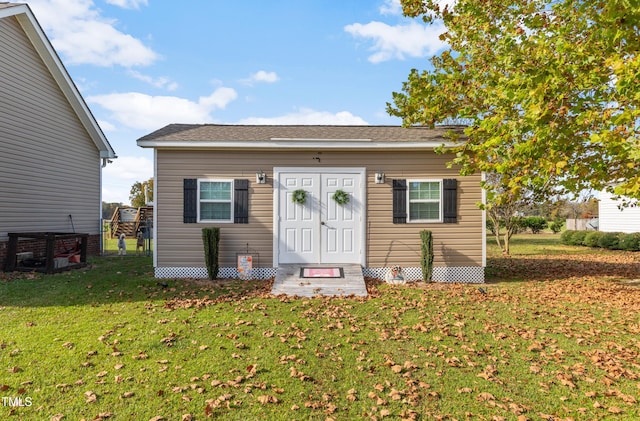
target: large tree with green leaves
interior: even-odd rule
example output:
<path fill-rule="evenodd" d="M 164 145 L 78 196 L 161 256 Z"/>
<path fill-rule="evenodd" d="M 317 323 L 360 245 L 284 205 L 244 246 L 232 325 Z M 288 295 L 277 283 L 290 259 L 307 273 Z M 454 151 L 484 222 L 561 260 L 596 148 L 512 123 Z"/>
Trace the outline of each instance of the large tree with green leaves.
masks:
<path fill-rule="evenodd" d="M 154 195 L 154 181 L 152 177 L 148 180 L 143 182 L 136 182 L 132 185 L 129 198 L 131 203 L 131 206 L 136 208 L 143 207 L 147 205 L 147 201 L 153 201 Z M 144 194 L 146 189 L 146 195 Z"/>
<path fill-rule="evenodd" d="M 516 198 L 524 188 L 528 194 L 579 192 L 585 189 L 600 189 L 615 185 L 617 193 L 640 199 L 640 35 L 640 7 L 637 0 L 459 0 L 447 8 L 439 0 L 402 0 L 404 15 L 421 18 L 428 23 L 443 20 L 446 30 L 441 37 L 450 48 L 431 59 L 432 69 L 423 71 L 412 70 L 400 93 L 393 93 L 393 103 L 388 105 L 389 114 L 401 117 L 404 125 L 434 125 L 446 119 L 461 118 L 471 122 L 456 147 L 449 150 L 455 154 L 452 164 L 459 165 L 463 174 L 480 171 L 499 174 L 500 185 L 495 194 Z"/>

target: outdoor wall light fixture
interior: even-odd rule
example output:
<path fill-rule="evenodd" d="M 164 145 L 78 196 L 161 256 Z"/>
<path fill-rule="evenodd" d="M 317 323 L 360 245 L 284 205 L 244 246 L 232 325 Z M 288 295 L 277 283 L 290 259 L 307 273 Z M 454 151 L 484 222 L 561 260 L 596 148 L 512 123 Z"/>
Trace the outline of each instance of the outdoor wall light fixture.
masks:
<path fill-rule="evenodd" d="M 380 170 L 375 173 L 375 184 L 383 184 L 384 182 L 385 176 L 384 172 Z"/>
<path fill-rule="evenodd" d="M 261 170 L 259 170 L 256 174 L 256 183 L 261 184 L 265 184 L 266 182 L 266 174 Z"/>

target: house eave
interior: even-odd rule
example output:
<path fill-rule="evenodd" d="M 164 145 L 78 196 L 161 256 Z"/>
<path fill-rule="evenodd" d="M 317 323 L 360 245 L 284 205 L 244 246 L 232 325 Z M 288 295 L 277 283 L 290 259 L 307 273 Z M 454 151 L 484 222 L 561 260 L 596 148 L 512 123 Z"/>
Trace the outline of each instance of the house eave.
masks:
<path fill-rule="evenodd" d="M 358 139 L 334 141 L 318 140 L 313 141 L 301 140 L 285 141 L 278 140 L 264 141 L 173 141 L 137 140 L 137 146 L 144 148 L 167 149 L 197 149 L 220 150 L 245 150 L 250 149 L 259 150 L 332 150 L 432 150 L 438 147 L 453 147 L 457 144 L 453 142 L 412 142 L 392 141 L 388 142 L 372 141 L 365 139 Z"/>

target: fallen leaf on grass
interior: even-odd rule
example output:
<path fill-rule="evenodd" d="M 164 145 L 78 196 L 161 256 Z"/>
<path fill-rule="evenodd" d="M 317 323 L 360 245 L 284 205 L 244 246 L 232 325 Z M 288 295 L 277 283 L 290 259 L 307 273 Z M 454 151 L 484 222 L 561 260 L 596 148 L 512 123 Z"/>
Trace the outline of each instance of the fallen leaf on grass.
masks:
<path fill-rule="evenodd" d="M 571 389 L 577 388 L 570 375 L 565 374 L 561 373 L 557 375 L 558 380 L 560 380 L 561 384 L 568 387 Z"/>
<path fill-rule="evenodd" d="M 257 400 L 262 404 L 274 403 L 278 403 L 279 401 L 275 396 L 271 395 L 261 395 L 257 397 Z"/>
<path fill-rule="evenodd" d="M 86 403 L 92 403 L 97 401 L 97 395 L 92 391 L 86 391 L 84 394 Z"/>
<path fill-rule="evenodd" d="M 133 356 L 133 359 L 140 360 L 144 360 L 148 359 L 148 355 L 142 352 L 141 352 L 137 355 Z"/>
<path fill-rule="evenodd" d="M 477 399 L 481 401 L 493 401 L 496 399 L 495 396 L 490 393 L 486 392 L 483 392 L 477 395 Z"/>

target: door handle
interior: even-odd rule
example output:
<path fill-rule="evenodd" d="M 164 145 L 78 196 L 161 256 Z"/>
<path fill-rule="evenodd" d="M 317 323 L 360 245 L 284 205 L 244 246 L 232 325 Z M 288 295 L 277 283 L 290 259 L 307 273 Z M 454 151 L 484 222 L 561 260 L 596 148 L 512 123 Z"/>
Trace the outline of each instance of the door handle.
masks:
<path fill-rule="evenodd" d="M 324 221 L 320 221 L 322 222 L 320 224 L 324 226 L 325 225 L 326 225 Z"/>

